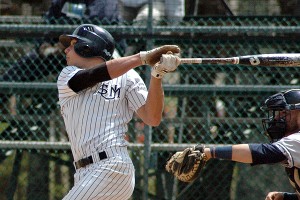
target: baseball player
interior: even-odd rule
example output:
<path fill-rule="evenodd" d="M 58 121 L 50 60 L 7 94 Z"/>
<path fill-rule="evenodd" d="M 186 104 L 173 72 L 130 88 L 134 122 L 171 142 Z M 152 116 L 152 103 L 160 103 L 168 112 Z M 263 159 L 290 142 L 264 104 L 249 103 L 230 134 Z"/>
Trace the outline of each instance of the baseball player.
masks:
<path fill-rule="evenodd" d="M 267 98 L 262 109 L 268 112 L 268 118 L 262 120 L 264 128 L 272 143 L 252 144 L 238 144 L 234 145 L 205 148 L 205 145 L 198 145 L 192 148 L 188 148 L 181 152 L 174 154 L 168 162 L 167 160 L 166 170 L 170 172 L 179 179 L 188 182 L 198 175 L 195 172 L 199 173 L 205 162 L 210 159 L 221 159 L 230 160 L 243 163 L 248 163 L 252 165 L 280 163 L 285 167 L 285 170 L 290 181 L 296 192 L 295 193 L 279 192 L 277 191 L 268 193 L 265 200 L 299 200 L 300 198 L 300 142 L 300 89 L 294 89 L 275 94 Z M 199 166 L 198 170 L 190 166 Z M 199 159 L 193 159 L 194 156 L 198 156 Z"/>
<path fill-rule="evenodd" d="M 175 45 L 165 45 L 149 51 L 143 51 L 137 54 L 110 60 L 115 47 L 113 38 L 109 32 L 98 26 L 90 24 L 84 24 L 77 27 L 72 35 L 60 35 L 59 40 L 66 47 L 65 52 L 68 66 L 63 69 L 59 75 L 57 82 L 61 111 L 70 142 L 76 170 L 74 177 L 74 186 L 64 198 L 64 200 L 91 199 L 104 200 L 124 200 L 130 198 L 133 192 L 135 183 L 134 167 L 127 151 L 127 143 L 124 137 L 127 130 L 127 125 L 132 118 L 134 111 L 147 125 L 156 126 L 161 122 L 164 97 L 162 86 L 162 79 L 164 74 L 175 70 L 180 63 L 180 59 L 175 54 L 181 53 L 179 47 Z M 148 92 L 143 81 L 134 68 L 146 64 L 152 66 L 151 78 Z M 161 55 L 167 53 L 167 59 L 159 63 Z"/>

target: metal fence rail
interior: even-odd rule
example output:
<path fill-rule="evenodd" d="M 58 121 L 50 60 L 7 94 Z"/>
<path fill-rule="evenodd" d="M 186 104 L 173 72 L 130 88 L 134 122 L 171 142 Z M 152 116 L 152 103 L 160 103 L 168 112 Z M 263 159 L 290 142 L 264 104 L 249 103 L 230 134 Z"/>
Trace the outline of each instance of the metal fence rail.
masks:
<path fill-rule="evenodd" d="M 20 149 L 27 150 L 31 149 L 38 150 L 54 150 L 52 151 L 59 150 L 70 150 L 70 143 L 68 142 L 52 142 L 32 141 L 0 141 L 0 149 L 13 149 L 22 150 Z M 181 150 L 195 145 L 197 145 L 193 143 L 187 144 L 168 144 L 154 143 L 152 144 L 151 145 L 151 149 L 154 151 L 176 151 Z M 144 145 L 143 144 L 139 144 L 129 143 L 128 148 L 131 149 L 143 149 Z M 207 144 L 206 146 L 208 147 L 213 146 L 217 146 L 219 145 L 211 144 Z"/>
<path fill-rule="evenodd" d="M 192 26 L 153 26 L 152 30 L 150 35 L 163 35 L 164 32 L 170 32 L 177 31 L 173 35 L 186 33 L 203 34 L 208 34 L 212 33 L 217 34 L 246 34 L 250 36 L 253 35 L 257 36 L 260 35 L 264 36 L 268 35 L 279 34 L 298 34 L 300 30 L 299 26 L 233 26 L 198 26 L 194 25 Z M 0 35 L 10 34 L 21 34 L 24 38 L 28 35 L 37 35 L 42 34 L 46 32 L 51 32 L 51 34 L 68 32 L 72 32 L 76 27 L 76 25 L 56 25 L 38 24 L 34 25 L 30 24 L 0 24 Z M 145 25 L 144 27 L 138 26 L 116 25 L 102 25 L 102 27 L 113 33 L 124 35 L 143 35 L 149 36 L 149 31 Z M 15 35 L 8 35 L 13 36 Z"/>

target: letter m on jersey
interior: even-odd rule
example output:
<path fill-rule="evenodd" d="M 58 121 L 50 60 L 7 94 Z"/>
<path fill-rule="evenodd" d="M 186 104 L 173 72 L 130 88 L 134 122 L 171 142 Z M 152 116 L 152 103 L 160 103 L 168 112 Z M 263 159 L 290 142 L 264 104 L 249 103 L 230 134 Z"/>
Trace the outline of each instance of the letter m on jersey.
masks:
<path fill-rule="evenodd" d="M 100 88 L 97 92 L 99 94 L 106 99 L 111 99 L 120 98 L 120 90 L 121 88 L 116 85 L 114 85 L 109 88 L 110 85 L 104 84 L 102 84 Z"/>

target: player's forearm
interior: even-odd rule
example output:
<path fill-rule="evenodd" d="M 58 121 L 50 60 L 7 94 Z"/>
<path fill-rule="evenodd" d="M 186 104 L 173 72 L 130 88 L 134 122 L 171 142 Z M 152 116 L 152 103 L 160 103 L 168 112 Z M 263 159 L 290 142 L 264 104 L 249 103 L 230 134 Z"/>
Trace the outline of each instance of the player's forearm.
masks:
<path fill-rule="evenodd" d="M 158 126 L 160 123 L 162 118 L 162 114 L 164 103 L 164 92 L 162 87 L 162 83 L 161 79 L 151 78 L 146 103 L 144 107 L 144 115 L 143 120 L 147 125 L 154 126 Z"/>
<path fill-rule="evenodd" d="M 107 61 L 106 63 L 109 75 L 113 79 L 120 76 L 124 74 L 130 70 L 138 66 L 142 65 L 142 62 L 139 54 L 136 54 L 131 56 L 125 57 L 123 57 Z"/>
<path fill-rule="evenodd" d="M 212 147 L 206 150 L 208 158 L 216 158 L 230 160 L 243 163 L 250 163 L 254 165 L 259 164 L 263 164 L 278 163 L 283 161 L 287 159 L 286 157 L 276 145 L 272 144 L 236 144 L 238 145 L 220 146 L 216 147 Z"/>
<path fill-rule="evenodd" d="M 233 148 L 232 160 L 235 161 L 245 163 L 252 163 L 252 155 L 248 144 L 240 144 L 238 145 L 233 145 L 233 146 L 232 150 Z"/>
<path fill-rule="evenodd" d="M 243 163 L 252 163 L 252 157 L 250 149 L 248 144 L 240 144 L 238 145 L 234 145 L 217 147 L 205 148 L 205 150 L 204 151 L 207 156 L 208 159 L 215 158 L 219 159 L 223 159 L 230 160 Z"/>

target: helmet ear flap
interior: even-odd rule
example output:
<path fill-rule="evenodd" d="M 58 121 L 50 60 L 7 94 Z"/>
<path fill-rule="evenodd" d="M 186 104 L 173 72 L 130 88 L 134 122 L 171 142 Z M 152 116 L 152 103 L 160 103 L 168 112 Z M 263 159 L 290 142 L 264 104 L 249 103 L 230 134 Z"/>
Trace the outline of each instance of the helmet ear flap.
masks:
<path fill-rule="evenodd" d="M 95 56 L 93 54 L 93 52 L 90 46 L 88 45 L 90 44 L 79 42 L 75 44 L 74 47 L 75 52 L 79 55 L 83 57 L 91 57 Z"/>

